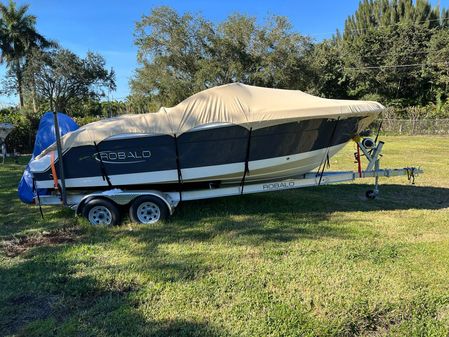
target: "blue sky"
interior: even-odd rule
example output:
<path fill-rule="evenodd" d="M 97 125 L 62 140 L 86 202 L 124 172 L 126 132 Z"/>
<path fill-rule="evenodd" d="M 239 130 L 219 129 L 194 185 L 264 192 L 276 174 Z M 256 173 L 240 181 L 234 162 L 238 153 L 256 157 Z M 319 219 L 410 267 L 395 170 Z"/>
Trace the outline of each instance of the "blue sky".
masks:
<path fill-rule="evenodd" d="M 257 17 L 261 21 L 269 15 L 275 14 L 287 16 L 296 31 L 306 35 L 310 35 L 317 40 L 330 37 L 337 28 L 342 29 L 347 16 L 354 13 L 358 5 L 358 0 L 287 1 L 245 0 L 224 0 L 220 1 L 206 0 L 168 0 L 164 1 L 118 0 L 30 0 L 26 1 L 18 0 L 19 4 L 30 3 L 30 12 L 38 17 L 37 26 L 40 33 L 59 42 L 62 46 L 71 50 L 83 57 L 88 50 L 98 52 L 106 58 L 108 67 L 113 67 L 116 72 L 117 91 L 111 94 L 111 99 L 118 99 L 126 97 L 129 93 L 128 82 L 137 66 L 136 57 L 137 50 L 133 43 L 133 34 L 135 22 L 139 20 L 143 15 L 148 14 L 153 7 L 164 5 L 171 6 L 181 13 L 187 11 L 201 14 L 208 19 L 214 22 L 220 22 L 233 13 L 239 12 Z M 4 97 L 0 98 L 0 104 L 17 103 L 17 97 Z M 449 0 L 441 0 L 441 7 L 449 7 Z M 5 74 L 5 67 L 0 65 L 0 80 Z M 436 4 L 438 0 L 430 1 Z"/>

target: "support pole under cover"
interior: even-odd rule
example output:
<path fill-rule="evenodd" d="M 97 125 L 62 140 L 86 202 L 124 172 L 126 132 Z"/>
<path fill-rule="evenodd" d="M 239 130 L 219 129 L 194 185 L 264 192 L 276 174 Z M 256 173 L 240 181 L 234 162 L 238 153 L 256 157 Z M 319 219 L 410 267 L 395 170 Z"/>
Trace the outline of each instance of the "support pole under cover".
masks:
<path fill-rule="evenodd" d="M 54 128 L 55 132 L 57 149 L 59 166 L 59 175 L 61 182 L 61 197 L 63 205 L 67 205 L 65 180 L 63 162 L 62 149 L 60 136 L 60 132 L 58 120 L 57 112 L 53 112 L 54 122 Z"/>

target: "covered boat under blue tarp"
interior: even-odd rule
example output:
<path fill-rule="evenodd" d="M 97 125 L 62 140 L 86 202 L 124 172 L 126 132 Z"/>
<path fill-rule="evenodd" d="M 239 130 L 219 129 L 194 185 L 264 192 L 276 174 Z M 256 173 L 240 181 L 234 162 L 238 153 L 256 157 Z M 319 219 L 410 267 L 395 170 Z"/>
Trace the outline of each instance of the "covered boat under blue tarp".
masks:
<path fill-rule="evenodd" d="M 51 145 L 56 141 L 54 126 L 53 112 L 47 112 L 41 118 L 35 140 L 33 152 L 30 162 L 45 149 Z M 21 201 L 25 203 L 32 203 L 36 194 L 33 187 L 32 175 L 29 169 L 29 165 L 28 164 L 19 183 L 18 190 L 18 194 Z M 58 122 L 61 136 L 67 133 L 78 129 L 78 126 L 74 120 L 65 114 L 61 113 L 58 113 Z M 49 194 L 47 189 L 39 189 L 39 195 Z"/>

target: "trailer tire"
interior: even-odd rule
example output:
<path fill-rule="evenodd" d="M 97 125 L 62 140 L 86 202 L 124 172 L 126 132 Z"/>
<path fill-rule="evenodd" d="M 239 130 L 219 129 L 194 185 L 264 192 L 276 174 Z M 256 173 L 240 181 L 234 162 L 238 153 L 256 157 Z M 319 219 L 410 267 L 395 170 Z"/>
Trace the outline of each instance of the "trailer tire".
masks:
<path fill-rule="evenodd" d="M 169 210 L 165 202 L 161 198 L 150 195 L 142 196 L 134 199 L 130 206 L 129 213 L 130 218 L 133 222 L 145 224 L 154 224 L 161 220 L 167 219 L 169 215 Z"/>
<path fill-rule="evenodd" d="M 84 206 L 82 212 L 83 216 L 93 225 L 99 225 L 116 226 L 120 224 L 121 220 L 121 215 L 119 210 L 117 206 L 111 201 L 106 199 L 100 198 L 96 198 L 87 202 Z"/>

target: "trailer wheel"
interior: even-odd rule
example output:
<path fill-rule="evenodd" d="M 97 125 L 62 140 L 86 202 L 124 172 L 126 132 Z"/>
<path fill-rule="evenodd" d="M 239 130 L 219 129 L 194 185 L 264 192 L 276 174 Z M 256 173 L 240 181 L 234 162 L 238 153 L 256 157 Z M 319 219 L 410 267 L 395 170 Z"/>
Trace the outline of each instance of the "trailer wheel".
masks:
<path fill-rule="evenodd" d="M 168 208 L 164 201 L 157 197 L 153 196 L 142 196 L 137 198 L 133 201 L 129 210 L 129 214 L 132 221 L 135 222 L 145 224 L 153 224 L 161 220 L 168 218 L 169 212 Z"/>
<path fill-rule="evenodd" d="M 112 202 L 108 200 L 98 198 L 90 200 L 84 207 L 83 210 L 83 216 L 87 218 L 89 222 L 93 225 L 100 225 L 115 226 L 120 224 L 121 218 L 120 213 L 116 205 Z"/>

